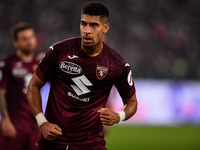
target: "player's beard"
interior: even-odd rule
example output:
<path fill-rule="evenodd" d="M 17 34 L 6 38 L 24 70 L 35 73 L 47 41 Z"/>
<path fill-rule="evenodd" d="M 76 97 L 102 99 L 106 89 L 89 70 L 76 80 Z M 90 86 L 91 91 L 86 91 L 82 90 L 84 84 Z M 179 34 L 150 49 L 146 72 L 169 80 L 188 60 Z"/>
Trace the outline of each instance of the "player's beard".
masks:
<path fill-rule="evenodd" d="M 20 49 L 23 54 L 28 55 L 32 54 L 33 53 L 33 49 L 29 49 L 23 48 L 21 47 Z"/>
<path fill-rule="evenodd" d="M 94 43 L 87 44 L 84 42 L 83 41 L 83 45 L 85 49 L 94 49 L 95 47 L 98 43 L 94 44 L 96 43 L 92 44 Z"/>
<path fill-rule="evenodd" d="M 93 49 L 95 47 L 92 45 L 87 45 L 83 44 L 84 48 L 87 49 Z"/>
<path fill-rule="evenodd" d="M 23 45 L 19 45 L 18 48 L 24 55 L 28 55 L 32 54 L 34 50 L 36 47 L 36 45 L 30 45 L 32 44 L 24 46 Z"/>

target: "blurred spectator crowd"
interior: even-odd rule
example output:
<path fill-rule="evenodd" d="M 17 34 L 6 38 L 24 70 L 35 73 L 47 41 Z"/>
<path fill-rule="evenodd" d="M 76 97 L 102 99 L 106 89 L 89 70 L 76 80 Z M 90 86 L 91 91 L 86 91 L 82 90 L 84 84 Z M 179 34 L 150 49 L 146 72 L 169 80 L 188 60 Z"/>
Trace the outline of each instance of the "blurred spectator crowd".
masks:
<path fill-rule="evenodd" d="M 131 65 L 134 78 L 148 78 L 171 79 L 200 79 L 200 0 L 102 0 L 108 7 L 110 11 L 110 19 L 111 29 L 106 35 L 104 41 L 109 45 L 120 53 Z M 90 1 L 86 0 L 5 0 L 0 0 L 0 57 L 14 51 L 10 35 L 10 28 L 15 24 L 22 21 L 31 23 L 35 28 L 38 41 L 37 53 L 45 50 L 54 43 L 63 39 L 71 37 L 79 36 L 79 25 L 82 6 Z"/>

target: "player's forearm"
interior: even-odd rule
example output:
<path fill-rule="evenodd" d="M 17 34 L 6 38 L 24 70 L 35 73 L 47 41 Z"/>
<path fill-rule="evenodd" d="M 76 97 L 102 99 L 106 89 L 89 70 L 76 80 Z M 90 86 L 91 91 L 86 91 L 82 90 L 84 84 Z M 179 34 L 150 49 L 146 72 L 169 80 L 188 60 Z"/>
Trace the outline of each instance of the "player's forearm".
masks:
<path fill-rule="evenodd" d="M 9 119 L 9 115 L 7 109 L 5 97 L 6 91 L 5 89 L 0 89 L 0 112 L 2 119 Z"/>
<path fill-rule="evenodd" d="M 27 97 L 29 104 L 30 107 L 35 117 L 38 113 L 43 112 L 42 109 L 42 103 L 40 91 L 40 87 L 39 87 L 29 84 L 28 88 L 27 89 Z"/>
<path fill-rule="evenodd" d="M 124 109 L 125 114 L 126 116 L 125 120 L 128 120 L 130 118 L 136 113 L 137 109 L 137 100 L 135 94 L 134 96 L 128 99 L 124 100 L 125 105 L 126 105 Z"/>
<path fill-rule="evenodd" d="M 123 122 L 124 120 L 128 120 L 130 118 L 136 113 L 137 109 L 137 100 L 135 95 L 127 99 L 123 99 L 125 106 L 122 110 L 118 112 L 114 112 L 108 108 L 101 108 L 97 111 L 100 115 L 100 121 L 103 123 L 101 124 L 108 125 L 112 125 L 114 124 Z"/>
<path fill-rule="evenodd" d="M 126 106 L 124 110 L 124 111 L 126 115 L 125 121 L 126 120 L 128 120 L 130 118 L 136 113 L 137 109 L 137 101 L 135 100 L 132 101 L 126 104 Z"/>

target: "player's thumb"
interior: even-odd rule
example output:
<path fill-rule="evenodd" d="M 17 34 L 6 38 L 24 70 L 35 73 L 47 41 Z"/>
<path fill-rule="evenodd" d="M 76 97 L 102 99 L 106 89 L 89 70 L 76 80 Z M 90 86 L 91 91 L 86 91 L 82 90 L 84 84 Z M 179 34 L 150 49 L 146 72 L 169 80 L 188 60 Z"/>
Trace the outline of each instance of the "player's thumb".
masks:
<path fill-rule="evenodd" d="M 58 131 L 59 135 L 62 135 L 62 129 L 58 126 L 56 124 L 55 129 Z"/>
<path fill-rule="evenodd" d="M 101 108 L 96 112 L 101 113 L 103 111 L 103 107 Z"/>

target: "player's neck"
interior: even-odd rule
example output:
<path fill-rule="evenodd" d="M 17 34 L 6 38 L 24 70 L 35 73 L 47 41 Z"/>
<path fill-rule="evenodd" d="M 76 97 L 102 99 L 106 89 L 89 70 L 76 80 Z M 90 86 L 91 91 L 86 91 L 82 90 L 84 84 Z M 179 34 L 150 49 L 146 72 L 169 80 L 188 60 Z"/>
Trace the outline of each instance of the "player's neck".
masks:
<path fill-rule="evenodd" d="M 27 54 L 23 53 L 21 50 L 17 50 L 17 52 L 16 53 L 19 58 L 25 62 L 31 62 L 33 59 L 33 53 Z"/>
<path fill-rule="evenodd" d="M 90 49 L 86 49 L 83 45 L 84 44 L 81 44 L 81 48 L 84 52 L 85 53 L 89 56 L 92 57 L 94 57 L 98 55 L 102 52 L 103 48 L 103 43 L 101 42 L 94 47 Z"/>

